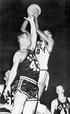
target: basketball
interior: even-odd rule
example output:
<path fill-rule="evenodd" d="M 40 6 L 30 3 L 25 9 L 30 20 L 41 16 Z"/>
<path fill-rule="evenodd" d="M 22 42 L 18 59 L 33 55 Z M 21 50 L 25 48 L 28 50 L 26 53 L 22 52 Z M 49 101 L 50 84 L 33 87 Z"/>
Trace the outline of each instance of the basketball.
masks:
<path fill-rule="evenodd" d="M 40 6 L 37 5 L 37 4 L 34 4 L 30 5 L 27 9 L 27 13 L 32 16 L 35 14 L 33 13 L 36 13 L 36 10 L 37 12 L 38 17 L 41 13 L 41 9 Z"/>

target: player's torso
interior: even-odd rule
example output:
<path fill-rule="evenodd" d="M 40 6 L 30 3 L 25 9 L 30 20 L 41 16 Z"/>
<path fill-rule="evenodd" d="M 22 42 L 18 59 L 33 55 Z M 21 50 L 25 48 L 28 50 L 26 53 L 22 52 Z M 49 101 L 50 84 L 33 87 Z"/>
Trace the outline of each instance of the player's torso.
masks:
<path fill-rule="evenodd" d="M 57 112 L 59 112 L 56 114 L 69 114 L 70 112 L 70 104 L 67 98 L 66 99 L 64 103 L 63 101 L 63 103 L 58 100 Z"/>
<path fill-rule="evenodd" d="M 48 51 L 46 46 L 45 45 L 43 41 L 40 42 L 39 41 L 36 47 L 35 53 L 38 60 L 39 61 L 40 69 L 46 69 L 47 71 L 48 67 L 47 65 L 48 65 L 49 54 L 50 55 Z"/>
<path fill-rule="evenodd" d="M 39 72 L 39 65 L 37 60 L 33 53 L 29 50 L 28 51 L 27 57 L 23 60 L 22 57 L 23 59 L 23 54 L 22 54 L 20 62 L 18 67 L 18 71 L 17 75 L 22 76 L 27 76 L 27 77 L 35 79 L 37 81 L 38 80 Z"/>

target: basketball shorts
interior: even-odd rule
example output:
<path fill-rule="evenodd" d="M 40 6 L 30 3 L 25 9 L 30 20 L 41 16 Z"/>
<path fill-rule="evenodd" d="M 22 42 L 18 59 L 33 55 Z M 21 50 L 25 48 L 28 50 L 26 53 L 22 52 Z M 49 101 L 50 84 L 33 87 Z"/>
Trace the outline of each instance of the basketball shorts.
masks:
<path fill-rule="evenodd" d="M 20 82 L 16 81 L 16 82 L 13 89 L 13 93 L 17 93 L 15 92 L 19 91 L 24 94 L 28 96 L 27 97 L 31 99 L 32 98 L 37 98 L 38 100 L 38 93 L 39 91 L 38 84 L 35 83 L 28 80 L 24 78 L 22 77 L 24 76 L 22 76 L 19 81 Z"/>

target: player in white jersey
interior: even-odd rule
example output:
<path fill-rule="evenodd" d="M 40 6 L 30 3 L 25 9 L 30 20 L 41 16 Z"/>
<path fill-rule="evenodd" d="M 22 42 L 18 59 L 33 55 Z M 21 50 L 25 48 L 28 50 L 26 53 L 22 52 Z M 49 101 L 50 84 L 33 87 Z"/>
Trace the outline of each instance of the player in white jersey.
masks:
<path fill-rule="evenodd" d="M 52 50 L 54 43 L 54 39 L 53 41 L 51 33 L 47 30 L 43 31 L 43 32 L 39 29 L 38 25 L 38 21 L 36 17 L 35 20 L 36 20 L 35 23 L 36 21 L 37 32 L 40 37 L 40 41 L 38 41 L 36 46 L 35 53 L 37 58 L 39 62 L 40 68 L 40 74 L 38 84 L 39 82 L 39 97 L 40 99 L 43 92 L 44 88 L 45 88 L 46 91 L 48 86 L 49 81 L 49 77 L 48 66 L 48 62 L 50 55 L 50 54 L 52 51 Z"/>

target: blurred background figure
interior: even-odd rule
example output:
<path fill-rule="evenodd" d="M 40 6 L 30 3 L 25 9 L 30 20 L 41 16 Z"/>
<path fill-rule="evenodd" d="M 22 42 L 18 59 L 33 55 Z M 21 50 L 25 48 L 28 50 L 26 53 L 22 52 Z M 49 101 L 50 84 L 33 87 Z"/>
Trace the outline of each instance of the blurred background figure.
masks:
<path fill-rule="evenodd" d="M 0 87 L 0 98 L 4 90 L 4 84 L 1 84 Z"/>
<path fill-rule="evenodd" d="M 51 113 L 54 114 L 70 114 L 70 97 L 66 97 L 64 94 L 65 91 L 64 88 L 60 85 L 56 87 L 56 92 L 58 96 L 58 97 L 51 102 Z"/>
<path fill-rule="evenodd" d="M 5 75 L 4 80 L 6 81 L 5 85 L 7 86 L 8 81 L 9 77 L 10 70 L 9 70 L 5 72 Z"/>
<path fill-rule="evenodd" d="M 9 77 L 10 70 L 9 70 L 5 72 L 5 78 L 4 76 L 5 83 L 0 85 L 0 98 L 1 96 L 0 104 L 0 108 L 1 112 L 3 108 L 4 111 L 9 111 L 7 112 L 11 111 L 12 107 L 11 102 L 12 104 L 12 98 L 11 87 L 10 89 L 10 93 L 7 94 L 9 95 L 5 98 L 3 94 L 4 92 L 4 90 L 7 85 Z"/>

